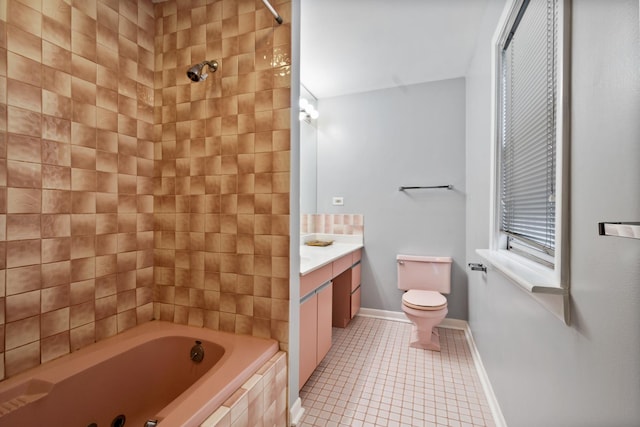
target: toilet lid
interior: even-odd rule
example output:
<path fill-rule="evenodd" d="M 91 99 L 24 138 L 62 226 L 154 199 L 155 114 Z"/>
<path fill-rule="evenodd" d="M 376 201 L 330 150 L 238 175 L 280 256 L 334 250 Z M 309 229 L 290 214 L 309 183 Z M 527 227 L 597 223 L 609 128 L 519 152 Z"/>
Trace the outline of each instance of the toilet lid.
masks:
<path fill-rule="evenodd" d="M 440 292 L 421 290 L 409 290 L 402 296 L 403 304 L 413 309 L 429 311 L 435 310 L 439 310 L 447 306 L 447 300 Z"/>

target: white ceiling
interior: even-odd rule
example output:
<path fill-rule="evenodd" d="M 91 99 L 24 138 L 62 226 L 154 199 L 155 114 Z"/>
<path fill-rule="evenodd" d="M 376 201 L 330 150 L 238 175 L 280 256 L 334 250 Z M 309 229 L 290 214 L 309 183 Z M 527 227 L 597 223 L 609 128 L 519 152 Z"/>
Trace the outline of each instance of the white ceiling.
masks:
<path fill-rule="evenodd" d="M 301 0 L 301 81 L 317 98 L 323 98 L 464 76 L 471 59 L 476 38 L 488 0 Z"/>

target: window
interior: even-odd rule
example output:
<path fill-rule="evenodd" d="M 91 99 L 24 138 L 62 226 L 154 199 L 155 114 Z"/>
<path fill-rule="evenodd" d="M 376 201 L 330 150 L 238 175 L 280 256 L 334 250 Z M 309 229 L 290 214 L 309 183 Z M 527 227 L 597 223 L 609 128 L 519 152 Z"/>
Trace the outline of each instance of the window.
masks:
<path fill-rule="evenodd" d="M 496 40 L 495 141 L 495 181 L 493 223 L 494 231 L 491 251 L 478 251 L 493 258 L 488 260 L 511 278 L 532 292 L 543 292 L 567 295 L 567 259 L 568 225 L 566 220 L 568 211 L 568 181 L 565 177 L 568 171 L 568 78 L 568 50 L 565 46 L 569 4 L 568 0 L 512 0 Z"/>
<path fill-rule="evenodd" d="M 557 6 L 554 0 L 527 0 L 522 5 L 501 51 L 500 146 L 500 231 L 505 234 L 506 249 L 514 251 L 549 267 L 554 267 L 556 220 L 556 159 L 557 49 Z"/>

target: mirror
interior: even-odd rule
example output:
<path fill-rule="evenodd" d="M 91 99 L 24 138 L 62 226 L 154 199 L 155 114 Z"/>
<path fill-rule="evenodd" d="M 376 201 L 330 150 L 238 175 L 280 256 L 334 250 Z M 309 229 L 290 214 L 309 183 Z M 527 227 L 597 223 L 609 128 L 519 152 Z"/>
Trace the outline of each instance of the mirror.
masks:
<path fill-rule="evenodd" d="M 317 131 L 316 120 L 309 117 L 301 111 L 300 130 L 300 210 L 301 214 L 315 214 L 317 210 Z M 300 93 L 300 98 L 305 100 L 315 107 L 317 107 L 317 99 L 301 84 Z"/>

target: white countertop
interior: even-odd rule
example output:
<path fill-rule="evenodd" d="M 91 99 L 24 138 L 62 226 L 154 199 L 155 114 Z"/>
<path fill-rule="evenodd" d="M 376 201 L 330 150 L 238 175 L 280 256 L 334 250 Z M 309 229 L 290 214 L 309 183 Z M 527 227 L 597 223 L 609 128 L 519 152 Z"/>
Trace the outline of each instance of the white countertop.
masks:
<path fill-rule="evenodd" d="M 364 247 L 361 236 L 360 239 L 341 239 L 336 235 L 315 235 L 307 240 L 319 239 L 326 240 L 334 240 L 334 243 L 329 246 L 324 247 L 308 246 L 301 243 L 300 250 L 300 275 L 303 276 L 340 258 L 345 255 Z"/>

